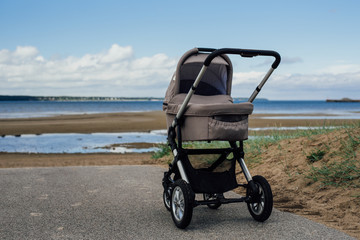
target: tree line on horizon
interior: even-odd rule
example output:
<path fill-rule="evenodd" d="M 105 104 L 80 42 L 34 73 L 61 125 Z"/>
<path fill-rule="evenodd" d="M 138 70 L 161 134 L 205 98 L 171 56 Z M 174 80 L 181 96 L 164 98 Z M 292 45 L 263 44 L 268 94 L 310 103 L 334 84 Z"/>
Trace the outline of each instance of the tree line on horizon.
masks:
<path fill-rule="evenodd" d="M 157 100 L 160 101 L 164 99 L 165 98 L 147 97 L 100 97 L 94 96 L 90 97 L 68 96 L 38 96 L 12 95 L 0 95 L 0 101 L 119 101 L 140 100 L 144 100 L 153 101 Z"/>

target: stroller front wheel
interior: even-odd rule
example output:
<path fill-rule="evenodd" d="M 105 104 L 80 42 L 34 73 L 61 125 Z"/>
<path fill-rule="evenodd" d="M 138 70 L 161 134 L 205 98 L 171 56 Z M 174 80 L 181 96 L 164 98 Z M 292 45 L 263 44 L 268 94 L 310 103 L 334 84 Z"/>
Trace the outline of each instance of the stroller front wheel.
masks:
<path fill-rule="evenodd" d="M 187 184 L 184 180 L 180 179 L 175 182 L 171 197 L 171 210 L 172 218 L 174 222 L 177 227 L 183 229 L 187 227 L 190 224 L 192 216 L 193 210 L 193 204 L 195 197 L 189 184 Z"/>
<path fill-rule="evenodd" d="M 260 176 L 254 176 L 253 179 L 254 182 L 257 187 L 258 191 L 257 193 L 253 193 L 249 187 L 247 190 L 247 196 L 251 196 L 251 201 L 247 202 L 248 209 L 253 218 L 257 221 L 262 222 L 266 221 L 270 216 L 272 211 L 273 205 L 273 197 L 270 185 L 264 177 Z"/>

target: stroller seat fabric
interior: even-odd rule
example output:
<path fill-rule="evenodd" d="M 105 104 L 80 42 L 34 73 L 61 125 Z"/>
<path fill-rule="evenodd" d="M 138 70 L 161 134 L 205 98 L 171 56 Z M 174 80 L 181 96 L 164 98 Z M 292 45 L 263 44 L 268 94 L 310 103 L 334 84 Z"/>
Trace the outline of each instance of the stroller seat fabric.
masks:
<path fill-rule="evenodd" d="M 244 140 L 248 138 L 248 116 L 253 112 L 253 104 L 248 102 L 233 104 L 230 96 L 226 95 L 205 96 L 193 95 L 184 115 L 183 123 L 181 128 L 183 141 L 209 140 L 222 140 L 231 141 Z M 184 98 L 185 98 L 185 94 L 180 94 L 174 97 L 172 101 L 168 102 L 165 108 L 167 119 L 167 125 L 170 126 L 180 108 Z"/>
<path fill-rule="evenodd" d="M 203 140 L 207 141 L 214 140 L 218 140 L 233 141 L 244 140 L 248 138 L 248 116 L 253 112 L 253 104 L 249 102 L 239 103 L 234 104 L 231 96 L 232 66 L 230 59 L 225 54 L 214 59 L 199 84 L 187 107 L 183 117 L 181 127 L 182 139 L 185 141 L 192 141 Z M 198 54 L 196 50 L 190 50 L 180 60 L 175 73 L 171 81 L 166 93 L 163 110 L 166 112 L 167 120 L 167 126 L 169 127 L 180 109 L 183 102 L 194 81 L 200 70 L 207 55 L 205 54 Z"/>

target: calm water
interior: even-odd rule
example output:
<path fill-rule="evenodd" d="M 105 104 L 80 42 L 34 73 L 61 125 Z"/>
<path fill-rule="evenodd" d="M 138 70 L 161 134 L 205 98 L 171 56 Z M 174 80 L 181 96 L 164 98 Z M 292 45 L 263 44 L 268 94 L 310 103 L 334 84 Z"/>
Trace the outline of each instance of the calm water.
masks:
<path fill-rule="evenodd" d="M 61 115 L 84 114 L 106 113 L 123 112 L 133 112 L 154 111 L 162 109 L 162 102 L 156 101 L 125 101 L 127 102 L 95 101 L 78 102 L 46 101 L 40 102 L 34 101 L 4 101 L 0 103 L 0 118 L 22 118 L 43 117 Z"/>
<path fill-rule="evenodd" d="M 19 136 L 11 136 L 9 135 L 0 137 L 0 152 L 19 153 L 44 153 L 48 154 L 55 153 L 131 153 L 152 152 L 159 149 L 155 146 L 160 143 L 166 143 L 167 134 L 165 130 L 156 130 L 149 133 L 136 132 L 128 133 L 103 133 L 81 134 L 69 133 L 71 134 L 44 134 L 38 135 L 30 134 L 26 134 Z M 284 130 L 307 129 L 315 129 L 319 127 L 303 127 L 285 127 L 279 128 Z M 251 131 L 272 130 L 276 127 L 266 127 L 264 128 L 250 128 Z M 248 137 L 253 139 L 253 136 Z"/>
<path fill-rule="evenodd" d="M 40 117 L 61 115 L 78 114 L 110 113 L 119 112 L 131 112 L 154 111 L 162 110 L 162 101 L 142 101 L 110 102 L 101 101 L 79 102 L 51 102 L 11 101 L 0 102 L 0 118 L 23 118 Z M 254 113 L 265 113 L 269 114 L 273 113 L 290 114 L 316 114 L 336 115 L 348 118 L 360 119 L 360 103 L 336 103 L 321 101 L 255 101 L 254 106 Z"/>
<path fill-rule="evenodd" d="M 140 152 L 149 152 L 157 150 L 156 145 L 158 143 L 166 143 L 166 136 L 164 131 L 153 131 L 149 133 L 104 133 L 82 134 L 41 134 L 43 135 L 26 134 L 19 136 L 8 136 L 0 137 L 0 152 L 37 153 L 117 153 Z M 142 143 L 140 146 L 144 145 L 143 143 L 149 143 L 142 147 L 128 147 L 124 145 L 130 143 L 136 146 L 136 143 Z"/>
<path fill-rule="evenodd" d="M 47 134 L 39 135 L 6 136 L 0 137 L 0 152 L 44 153 L 87 153 L 110 152 L 124 153 L 129 152 L 147 152 L 157 150 L 152 146 L 128 147 L 121 144 L 126 143 L 162 143 L 166 142 L 166 130 L 162 131 L 154 131 L 150 133 L 105 133 L 83 134 Z M 162 110 L 162 101 L 144 101 L 110 102 L 99 101 L 87 102 L 39 102 L 15 101 L 13 102 L 0 102 L 0 118 L 26 118 L 52 116 L 60 115 L 77 114 L 111 113 L 116 112 L 131 112 L 154 111 Z M 360 119 L 360 103 L 328 103 L 324 101 L 258 101 L 254 103 L 254 113 L 278 114 L 302 114 L 306 116 L 277 116 L 276 119 L 283 118 L 297 119 L 304 118 L 319 118 L 338 119 L 336 118 Z M 320 116 L 315 116 L 312 114 L 320 114 Z M 262 129 L 251 129 L 256 131 Z"/>

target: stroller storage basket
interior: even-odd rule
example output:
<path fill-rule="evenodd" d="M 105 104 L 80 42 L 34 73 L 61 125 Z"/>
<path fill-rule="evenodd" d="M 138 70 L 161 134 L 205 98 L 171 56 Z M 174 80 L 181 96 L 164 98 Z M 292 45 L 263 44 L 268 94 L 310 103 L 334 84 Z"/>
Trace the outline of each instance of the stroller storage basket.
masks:
<path fill-rule="evenodd" d="M 195 169 L 192 165 L 187 155 L 183 155 L 181 158 L 183 162 L 185 170 L 191 184 L 190 184 L 194 193 L 222 193 L 233 189 L 237 187 L 238 185 L 236 181 L 235 170 L 235 161 L 231 161 L 231 167 L 224 171 L 219 172 L 215 172 L 211 171 L 211 168 L 205 168 Z"/>

